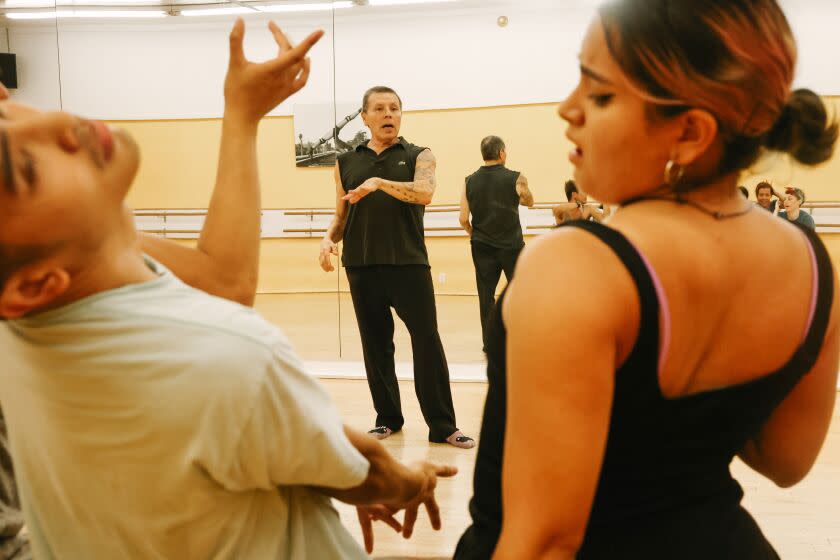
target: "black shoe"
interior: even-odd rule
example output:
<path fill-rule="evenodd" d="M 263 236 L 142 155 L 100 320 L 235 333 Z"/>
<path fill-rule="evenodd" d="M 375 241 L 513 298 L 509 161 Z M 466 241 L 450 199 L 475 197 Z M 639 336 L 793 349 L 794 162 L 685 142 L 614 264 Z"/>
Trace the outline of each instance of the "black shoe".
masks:
<path fill-rule="evenodd" d="M 378 426 L 373 429 L 369 430 L 367 433 L 380 440 L 388 438 L 394 431 L 386 426 Z"/>

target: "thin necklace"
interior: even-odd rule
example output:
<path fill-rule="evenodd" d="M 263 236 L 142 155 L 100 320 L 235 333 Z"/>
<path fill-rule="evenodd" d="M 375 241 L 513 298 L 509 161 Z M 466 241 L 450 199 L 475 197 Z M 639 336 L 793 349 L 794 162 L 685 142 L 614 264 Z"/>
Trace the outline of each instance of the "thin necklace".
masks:
<path fill-rule="evenodd" d="M 716 220 L 721 220 L 740 217 L 747 214 L 756 206 L 750 202 L 745 209 L 734 212 L 726 213 L 714 210 L 711 210 L 696 202 L 684 198 L 678 194 L 674 197 L 658 197 L 654 196 L 648 197 L 642 196 L 628 201 L 625 205 L 646 200 L 657 200 L 673 202 L 678 204 L 690 206 L 712 217 Z"/>

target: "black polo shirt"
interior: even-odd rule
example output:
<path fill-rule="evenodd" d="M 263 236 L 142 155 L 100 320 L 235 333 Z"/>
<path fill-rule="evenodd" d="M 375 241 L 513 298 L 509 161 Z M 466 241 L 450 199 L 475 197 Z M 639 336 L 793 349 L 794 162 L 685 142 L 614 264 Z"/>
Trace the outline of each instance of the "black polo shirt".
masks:
<path fill-rule="evenodd" d="M 471 240 L 501 249 L 521 249 L 524 245 L 519 213 L 520 198 L 516 191 L 516 183 L 521 173 L 507 169 L 503 164 L 484 166 L 466 178 L 466 194 L 472 218 L 471 222 L 473 230 Z"/>
<path fill-rule="evenodd" d="M 380 265 L 429 265 L 425 243 L 423 222 L 425 206 L 401 201 L 378 189 L 356 203 L 349 205 L 343 238 L 344 242 L 342 260 L 344 267 Z M 400 137 L 399 142 L 389 147 L 378 155 L 365 144 L 360 145 L 353 151 L 342 154 L 338 157 L 339 171 L 343 189 L 347 192 L 361 185 L 368 179 L 375 177 L 397 182 L 413 182 L 417 156 L 426 148 L 413 145 Z"/>

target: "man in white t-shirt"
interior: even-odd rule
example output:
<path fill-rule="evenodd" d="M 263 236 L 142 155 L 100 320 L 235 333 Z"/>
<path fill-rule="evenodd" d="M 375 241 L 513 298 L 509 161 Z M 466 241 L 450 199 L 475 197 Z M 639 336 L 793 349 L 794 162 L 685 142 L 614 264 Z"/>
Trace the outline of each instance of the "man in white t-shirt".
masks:
<path fill-rule="evenodd" d="M 304 55 L 321 36 L 315 33 L 293 49 L 277 27 L 271 27 L 281 49 L 278 57 L 262 64 L 248 63 L 242 52 L 243 23 L 238 21 L 231 36 L 231 62 L 225 84 L 225 110 L 217 187 L 197 251 L 139 238 L 123 201 L 139 165 L 136 146 L 125 132 L 63 113 L 44 113 L 9 102 L 0 107 L 0 256 L 0 354 L 4 355 L 0 388 L 20 495 L 34 552 L 37 558 L 228 558 L 243 559 L 364 558 L 365 554 L 341 525 L 328 495 L 359 506 L 367 546 L 372 518 L 400 527 L 392 514 L 406 507 L 408 531 L 418 507 L 425 505 L 438 526 L 434 497 L 436 477 L 454 475 L 454 469 L 424 463 L 409 468 L 395 461 L 374 439 L 343 427 L 337 412 L 318 383 L 306 375 L 284 335 L 248 308 L 188 287 L 158 262 L 143 255 L 141 246 L 191 283 L 228 296 L 236 295 L 221 269 L 238 249 L 254 262 L 259 228 L 244 226 L 243 248 L 222 244 L 219 223 L 232 214 L 213 210 L 225 205 L 235 183 L 258 202 L 256 131 L 260 118 L 307 82 L 309 64 Z M 246 286 L 235 299 L 251 299 Z M 223 280 L 198 279 L 203 272 Z"/>

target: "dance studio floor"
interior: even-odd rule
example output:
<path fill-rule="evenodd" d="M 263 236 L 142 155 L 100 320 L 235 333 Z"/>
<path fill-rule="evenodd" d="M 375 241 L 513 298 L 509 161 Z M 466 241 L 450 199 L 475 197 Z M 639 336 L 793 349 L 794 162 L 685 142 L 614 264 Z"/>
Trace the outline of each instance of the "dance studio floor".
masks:
<path fill-rule="evenodd" d="M 806 480 L 793 488 L 781 490 L 737 461 L 732 469 L 746 491 L 745 505 L 755 517 L 783 560 L 840 560 L 840 410 L 836 410 L 826 445 L 815 467 Z M 440 481 L 438 494 L 443 518 L 443 528 L 439 533 L 432 530 L 425 515 L 421 515 L 415 534 L 410 541 L 405 541 L 384 524 L 376 528 L 374 557 L 407 556 L 420 558 L 451 557 L 458 539 L 469 522 L 467 507 L 472 493 L 471 487 L 475 450 L 460 450 L 445 445 L 429 444 L 411 382 L 403 381 L 401 387 L 406 423 L 403 432 L 383 441 L 390 451 L 404 461 L 427 459 L 452 464 L 458 467 L 460 472 L 455 478 Z M 372 420 L 371 403 L 366 382 L 358 380 L 330 380 L 323 382 L 337 404 L 347 424 L 359 430 L 370 429 Z M 485 383 L 453 383 L 453 393 L 459 425 L 468 434 L 477 438 L 486 389 Z M 339 511 L 345 523 L 361 542 L 354 509 L 339 504 Z"/>

